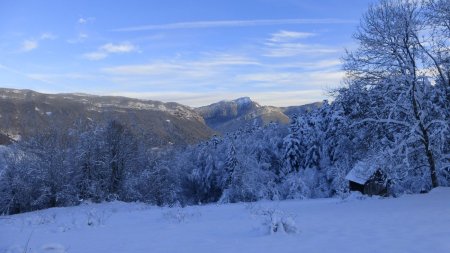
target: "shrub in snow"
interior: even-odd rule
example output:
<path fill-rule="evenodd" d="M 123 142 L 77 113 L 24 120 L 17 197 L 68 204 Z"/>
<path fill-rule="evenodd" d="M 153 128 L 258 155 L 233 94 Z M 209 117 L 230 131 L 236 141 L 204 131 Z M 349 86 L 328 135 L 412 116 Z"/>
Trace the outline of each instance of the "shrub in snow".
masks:
<path fill-rule="evenodd" d="M 255 214 L 262 217 L 263 221 L 262 226 L 263 224 L 263 229 L 266 233 L 271 234 L 294 234 L 300 232 L 295 221 L 294 216 L 281 210 L 277 209 L 260 209 L 255 211 Z"/>
<path fill-rule="evenodd" d="M 347 200 L 363 200 L 367 198 L 367 196 L 363 195 L 361 192 L 357 191 L 351 191 L 349 195 L 344 199 Z"/>
<path fill-rule="evenodd" d="M 172 222 L 179 223 L 187 222 L 188 220 L 201 216 L 201 213 L 197 211 L 189 211 L 184 208 L 176 207 L 178 208 L 172 208 L 168 211 L 163 213 L 163 217 L 167 220 Z"/>
<path fill-rule="evenodd" d="M 281 185 L 282 192 L 284 196 L 285 199 L 301 199 L 308 198 L 310 195 L 310 190 L 303 179 L 301 173 L 297 173 L 295 172 L 293 173 L 289 173 L 285 178 Z"/>
<path fill-rule="evenodd" d="M 90 226 L 96 226 L 105 225 L 106 221 L 110 216 L 110 214 L 107 214 L 105 211 L 99 212 L 95 210 L 91 210 L 87 212 L 87 225 Z"/>
<path fill-rule="evenodd" d="M 25 225 L 29 226 L 34 225 L 43 225 L 48 224 L 55 223 L 56 219 L 56 214 L 45 214 L 39 213 L 35 215 L 34 215 L 24 218 L 22 218 L 22 226 Z"/>

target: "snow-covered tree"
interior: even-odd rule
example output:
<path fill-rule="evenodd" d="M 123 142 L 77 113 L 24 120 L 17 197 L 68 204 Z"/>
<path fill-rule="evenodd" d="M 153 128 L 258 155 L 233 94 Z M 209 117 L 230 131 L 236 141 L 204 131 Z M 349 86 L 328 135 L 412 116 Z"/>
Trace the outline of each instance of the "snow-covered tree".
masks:
<path fill-rule="evenodd" d="M 301 134 L 300 130 L 302 126 L 298 119 L 297 115 L 294 115 L 291 120 L 289 131 L 290 130 L 289 135 L 285 137 L 284 142 L 285 150 L 284 157 L 286 165 L 285 166 L 284 173 L 279 177 L 282 177 L 292 172 L 298 172 L 301 168 L 305 153 L 304 149 L 301 142 Z"/>
<path fill-rule="evenodd" d="M 76 204 L 78 200 L 77 197 L 75 183 L 76 175 L 72 163 L 70 153 L 72 141 L 68 135 L 55 128 L 51 128 L 44 132 L 32 138 L 24 140 L 11 147 L 6 159 L 7 165 L 0 178 L 0 202 L 3 202 L 3 212 L 10 213 L 15 213 L 45 208 Z"/>
<path fill-rule="evenodd" d="M 363 17 L 355 38 L 359 45 L 358 49 L 347 54 L 345 68 L 350 86 L 354 86 L 362 92 L 367 94 L 367 111 L 353 124 L 368 125 L 367 131 L 378 137 L 384 136 L 391 151 L 390 154 L 397 156 L 406 155 L 404 161 L 418 166 L 410 167 L 412 173 L 424 166 L 428 167 L 429 173 L 429 183 L 431 187 L 437 187 L 438 181 L 436 163 L 436 154 L 433 149 L 434 145 L 431 126 L 439 123 L 427 115 L 433 110 L 423 95 L 425 90 L 436 89 L 428 84 L 428 77 L 424 68 L 427 64 L 424 60 L 426 53 L 421 45 L 421 32 L 425 32 L 425 26 L 421 16 L 421 5 L 416 1 L 400 1 L 382 0 L 379 4 L 371 6 Z M 404 152 L 408 152 L 414 155 L 409 155 Z"/>
<path fill-rule="evenodd" d="M 225 174 L 224 183 L 225 188 L 229 188 L 230 186 L 236 171 L 239 165 L 239 163 L 236 156 L 236 152 L 235 148 L 233 144 L 231 144 L 226 159 L 224 166 L 224 170 Z"/>

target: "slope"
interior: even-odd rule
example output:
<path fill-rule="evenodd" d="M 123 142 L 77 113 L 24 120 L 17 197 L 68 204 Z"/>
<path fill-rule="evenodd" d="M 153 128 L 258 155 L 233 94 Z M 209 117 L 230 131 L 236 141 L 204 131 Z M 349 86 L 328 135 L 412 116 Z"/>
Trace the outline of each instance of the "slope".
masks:
<path fill-rule="evenodd" d="M 49 127 L 65 129 L 72 127 L 78 121 L 86 122 L 91 121 L 97 123 L 105 122 L 112 119 L 117 120 L 126 125 L 137 134 L 144 136 L 154 146 L 164 146 L 170 143 L 179 144 L 185 144 L 194 143 L 208 138 L 214 133 L 205 123 L 202 117 L 189 107 L 174 103 L 165 103 L 157 101 L 143 100 L 121 97 L 97 96 L 82 94 L 44 94 L 28 90 L 0 89 L 0 134 L 3 143 L 9 143 L 5 135 L 14 139 L 30 136 Z"/>
<path fill-rule="evenodd" d="M 405 195 L 399 198 L 362 198 L 302 200 L 200 206 L 181 208 L 160 208 L 138 203 L 126 203 L 118 202 L 99 204 L 87 204 L 76 207 L 56 208 L 16 215 L 0 217 L 0 252 L 16 253 L 23 252 L 28 240 L 27 252 L 84 252 L 126 252 L 130 253 L 159 252 L 252 252 L 258 253 L 265 252 L 368 252 L 399 253 L 424 252 L 445 253 L 450 252 L 450 200 L 450 188 L 438 188 L 427 194 L 413 195 Z M 291 215 L 300 231 L 295 234 L 268 234 L 267 226 L 261 225 L 265 218 L 261 211 L 278 210 Z"/>

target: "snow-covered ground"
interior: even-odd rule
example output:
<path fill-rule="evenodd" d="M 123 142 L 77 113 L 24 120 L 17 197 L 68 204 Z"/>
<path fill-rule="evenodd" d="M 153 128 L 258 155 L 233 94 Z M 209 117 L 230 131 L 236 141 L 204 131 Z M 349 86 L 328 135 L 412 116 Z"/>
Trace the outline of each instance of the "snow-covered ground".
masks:
<path fill-rule="evenodd" d="M 408 253 L 419 252 L 450 253 L 450 188 L 437 188 L 428 194 L 416 195 L 406 195 L 399 198 L 389 198 L 385 199 L 371 198 L 361 199 L 353 197 L 345 200 L 335 199 L 271 202 L 261 202 L 250 204 L 209 205 L 197 207 L 177 208 L 160 208 L 138 203 L 125 203 L 119 202 L 99 204 L 88 204 L 75 207 L 57 208 L 11 216 L 0 216 L 0 252 L 37 252 L 111 253 L 156 252 L 259 252 L 383 252 Z M 263 225 L 267 213 L 274 212 L 280 216 L 291 217 L 298 227 L 298 233 L 282 233 L 268 234 L 268 225 Z"/>

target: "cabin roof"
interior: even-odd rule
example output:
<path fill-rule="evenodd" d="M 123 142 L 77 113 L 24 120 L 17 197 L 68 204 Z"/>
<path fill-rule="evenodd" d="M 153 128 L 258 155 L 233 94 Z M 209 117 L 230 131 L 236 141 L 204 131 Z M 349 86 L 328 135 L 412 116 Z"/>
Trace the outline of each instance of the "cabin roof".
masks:
<path fill-rule="evenodd" d="M 355 182 L 359 184 L 364 185 L 370 178 L 378 169 L 379 167 L 377 163 L 373 161 L 367 160 L 362 160 L 364 161 L 359 161 L 353 168 L 346 176 L 345 179 L 351 181 Z"/>

